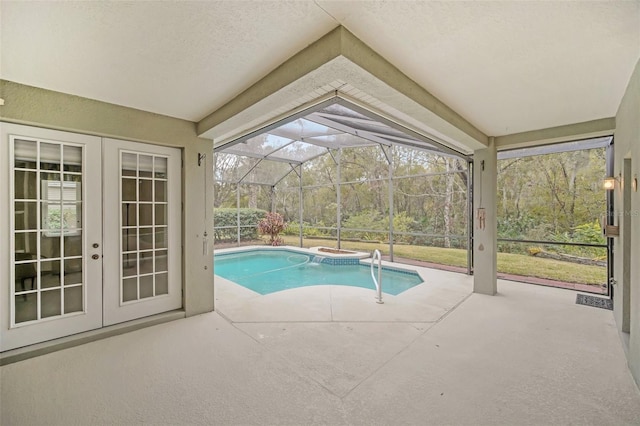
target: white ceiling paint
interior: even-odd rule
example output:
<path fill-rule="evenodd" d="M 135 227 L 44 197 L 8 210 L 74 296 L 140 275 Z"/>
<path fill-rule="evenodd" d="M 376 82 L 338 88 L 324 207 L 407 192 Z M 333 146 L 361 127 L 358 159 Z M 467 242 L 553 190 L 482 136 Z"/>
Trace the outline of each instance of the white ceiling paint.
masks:
<path fill-rule="evenodd" d="M 290 57 L 340 23 L 406 74 L 488 135 L 503 135 L 614 116 L 632 71 L 640 55 L 640 3 L 636 1 L 593 2 L 341 2 L 322 1 L 270 2 L 0 2 L 0 78 L 198 122 L 254 83 Z"/>

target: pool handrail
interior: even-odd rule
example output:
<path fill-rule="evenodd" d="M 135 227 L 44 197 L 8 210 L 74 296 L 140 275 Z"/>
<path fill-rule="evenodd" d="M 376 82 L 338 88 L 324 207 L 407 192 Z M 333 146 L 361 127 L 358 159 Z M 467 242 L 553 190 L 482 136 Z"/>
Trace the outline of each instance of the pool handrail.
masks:
<path fill-rule="evenodd" d="M 371 275 L 376 288 L 376 303 L 380 304 L 384 303 L 382 299 L 382 275 L 381 277 L 382 266 L 381 262 L 382 262 L 381 252 L 377 249 L 372 253 L 371 268 Z M 378 264 L 378 269 L 377 280 L 374 272 L 374 265 L 377 258 Z"/>

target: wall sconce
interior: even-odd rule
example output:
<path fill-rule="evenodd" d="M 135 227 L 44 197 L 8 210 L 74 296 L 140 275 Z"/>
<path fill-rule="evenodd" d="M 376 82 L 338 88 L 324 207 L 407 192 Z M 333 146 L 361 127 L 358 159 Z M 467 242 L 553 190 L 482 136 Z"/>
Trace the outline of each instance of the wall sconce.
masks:
<path fill-rule="evenodd" d="M 614 190 L 615 188 L 616 181 L 620 181 L 618 177 L 609 176 L 611 177 L 606 177 L 603 182 L 603 189 L 608 190 Z"/>

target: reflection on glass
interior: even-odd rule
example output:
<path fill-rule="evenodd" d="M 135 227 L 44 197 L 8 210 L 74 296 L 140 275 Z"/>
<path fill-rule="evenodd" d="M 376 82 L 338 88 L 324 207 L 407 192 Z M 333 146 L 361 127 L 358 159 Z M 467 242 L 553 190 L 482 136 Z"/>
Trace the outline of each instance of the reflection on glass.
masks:
<path fill-rule="evenodd" d="M 37 144 L 35 141 L 17 140 L 17 138 L 14 142 L 14 167 L 19 168 L 36 169 Z"/>
<path fill-rule="evenodd" d="M 137 251 L 137 230 L 134 228 L 126 228 L 122 230 L 122 250 L 126 252 L 133 251 Z"/>
<path fill-rule="evenodd" d="M 122 201 L 137 201 L 136 184 L 136 179 L 122 178 Z"/>
<path fill-rule="evenodd" d="M 155 271 L 158 272 L 162 272 L 167 271 L 167 250 L 159 250 L 155 252 Z"/>
<path fill-rule="evenodd" d="M 61 253 L 60 248 L 60 236 L 47 236 L 46 232 L 41 233 L 40 243 L 41 245 L 40 258 L 59 258 Z"/>
<path fill-rule="evenodd" d="M 16 170 L 14 174 L 14 195 L 15 199 L 28 199 L 35 200 L 37 197 L 37 189 L 36 184 L 37 180 L 37 176 L 36 172 Z"/>
<path fill-rule="evenodd" d="M 61 153 L 61 145 L 57 144 L 41 143 L 40 146 L 40 169 L 45 170 L 60 171 Z"/>
<path fill-rule="evenodd" d="M 64 259 L 64 282 L 65 286 L 82 283 L 82 261 L 81 257 L 76 259 Z"/>
<path fill-rule="evenodd" d="M 133 203 L 122 203 L 122 226 L 137 226 L 137 205 Z"/>
<path fill-rule="evenodd" d="M 148 250 L 153 249 L 153 228 L 139 228 L 139 250 Z"/>
<path fill-rule="evenodd" d="M 167 201 L 166 190 L 166 182 L 164 181 L 156 181 L 154 182 L 155 188 L 155 201 L 158 202 L 165 202 Z"/>
<path fill-rule="evenodd" d="M 63 170 L 70 172 L 82 172 L 82 147 L 77 147 L 65 145 L 63 148 Z"/>
<path fill-rule="evenodd" d="M 23 260 L 27 260 L 34 259 L 37 251 L 37 232 L 27 232 L 25 233 L 15 233 L 15 240 L 14 249 L 15 257 L 16 261 Z"/>
<path fill-rule="evenodd" d="M 139 196 L 138 200 L 141 201 L 153 201 L 152 186 L 152 181 L 150 180 L 146 180 L 143 179 L 139 180 Z"/>
<path fill-rule="evenodd" d="M 153 204 L 139 204 L 139 222 L 140 226 L 146 226 L 153 225 Z"/>
<path fill-rule="evenodd" d="M 15 323 L 20 323 L 37 319 L 37 293 L 32 293 L 24 295 L 15 295 Z"/>
<path fill-rule="evenodd" d="M 122 301 L 125 302 L 139 299 L 138 298 L 137 291 L 137 278 L 130 278 L 122 280 L 122 290 L 123 292 L 122 297 Z"/>
<path fill-rule="evenodd" d="M 139 254 L 140 260 L 140 264 L 139 273 L 142 274 L 152 273 L 153 271 L 153 252 L 149 251 L 150 252 L 142 252 Z"/>
<path fill-rule="evenodd" d="M 23 202 L 19 201 L 15 203 L 15 230 L 37 230 L 37 202 Z"/>
<path fill-rule="evenodd" d="M 41 294 L 41 318 L 45 318 L 53 316 L 61 315 L 61 289 L 55 289 L 57 290 L 43 291 Z"/>
<path fill-rule="evenodd" d="M 14 265 L 15 279 L 15 291 L 17 292 L 33 290 L 37 289 L 36 281 L 37 273 L 37 263 L 33 262 L 27 263 L 17 263 Z M 16 255 L 16 261 L 30 260 L 32 258 L 25 255 L 20 256 Z"/>
<path fill-rule="evenodd" d="M 73 287 L 65 288 L 64 293 L 64 313 L 66 314 L 75 312 L 79 312 L 83 311 L 83 307 L 82 286 L 77 286 Z"/>
<path fill-rule="evenodd" d="M 164 204 L 156 204 L 155 207 L 155 225 L 166 225 L 167 223 L 166 216 L 167 206 Z"/>
<path fill-rule="evenodd" d="M 161 248 L 166 248 L 167 246 L 167 228 L 165 227 L 156 227 L 155 230 L 156 230 L 155 235 L 155 247 L 156 249 Z"/>
<path fill-rule="evenodd" d="M 41 267 L 40 282 L 41 288 L 46 288 L 57 287 L 61 285 L 60 281 L 61 275 L 60 265 L 60 261 L 56 260 L 57 261 L 41 261 Z"/>
<path fill-rule="evenodd" d="M 47 230 L 56 231 L 60 234 L 62 223 L 61 206 L 59 202 L 41 202 L 41 220 L 42 228 Z"/>
<path fill-rule="evenodd" d="M 140 299 L 144 298 L 153 297 L 153 286 L 154 288 L 153 279 L 153 275 L 147 275 L 149 276 L 144 276 L 140 277 Z"/>
<path fill-rule="evenodd" d="M 155 277 L 155 291 L 156 295 L 159 295 L 168 294 L 168 274 L 166 273 L 162 273 L 160 274 L 156 274 Z"/>
<path fill-rule="evenodd" d="M 130 153 L 122 153 L 122 176 L 136 176 L 137 164 L 137 155 Z"/>
<path fill-rule="evenodd" d="M 136 252 L 131 254 L 124 254 L 123 257 L 122 270 L 123 268 L 123 276 L 125 277 L 134 276 L 138 274 L 137 265 L 137 256 Z"/>
<path fill-rule="evenodd" d="M 64 237 L 64 256 L 67 257 L 76 256 L 80 256 L 83 254 L 82 239 L 82 232 L 77 230 L 77 234 L 72 235 L 68 235 Z"/>
<path fill-rule="evenodd" d="M 143 155 L 139 155 L 139 177 L 152 177 L 153 160 L 153 156 Z"/>
<path fill-rule="evenodd" d="M 167 177 L 167 158 L 163 157 L 155 157 L 154 162 L 154 174 L 155 178 L 159 178 L 166 179 Z"/>
<path fill-rule="evenodd" d="M 73 232 L 82 226 L 81 217 L 82 219 L 82 203 L 76 203 L 72 204 L 64 204 L 62 208 L 62 221 L 63 229 Z"/>

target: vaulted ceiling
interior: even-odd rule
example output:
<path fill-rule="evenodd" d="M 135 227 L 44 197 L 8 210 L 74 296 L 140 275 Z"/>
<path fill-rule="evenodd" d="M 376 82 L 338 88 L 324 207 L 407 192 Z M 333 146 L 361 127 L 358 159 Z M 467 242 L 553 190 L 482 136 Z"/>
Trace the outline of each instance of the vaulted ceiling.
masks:
<path fill-rule="evenodd" d="M 408 81 L 414 83 L 438 101 L 431 106 L 437 116 L 455 115 L 468 125 L 468 147 L 473 145 L 474 135 L 499 136 L 613 117 L 640 54 L 640 1 L 587 2 L 546 2 L 328 1 L 324 0 L 259 2 L 255 1 L 151 2 L 16 2 L 3 0 L 0 4 L 0 75 L 2 79 L 198 122 L 203 134 L 213 138 L 232 133 L 229 129 L 206 133 L 219 122 L 203 127 L 203 123 L 255 84 L 265 80 L 286 61 L 341 25 L 355 46 L 361 41 L 364 47 L 353 56 L 376 53 Z M 360 83 L 369 72 L 359 64 L 334 62 L 329 58 L 323 63 L 333 67 L 324 80 L 309 72 L 302 93 L 292 85 L 272 91 L 289 91 L 289 95 L 307 99 L 336 87 L 346 87 L 374 104 L 382 98 L 372 82 Z M 454 139 L 459 137 L 435 124 L 434 129 Z M 339 56 L 347 56 L 350 47 L 341 42 Z M 264 115 L 264 111 L 254 114 L 255 121 Z"/>

